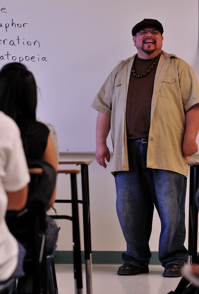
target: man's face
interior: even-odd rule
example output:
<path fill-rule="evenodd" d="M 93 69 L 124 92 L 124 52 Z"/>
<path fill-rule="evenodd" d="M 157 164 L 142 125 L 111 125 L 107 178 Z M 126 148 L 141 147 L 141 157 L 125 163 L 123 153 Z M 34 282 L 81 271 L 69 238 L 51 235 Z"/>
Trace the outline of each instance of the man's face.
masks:
<path fill-rule="evenodd" d="M 141 30 L 133 37 L 134 45 L 137 48 L 138 52 L 138 56 L 141 58 L 153 58 L 155 57 L 161 52 L 163 37 L 159 31 L 154 28 L 145 28 Z"/>

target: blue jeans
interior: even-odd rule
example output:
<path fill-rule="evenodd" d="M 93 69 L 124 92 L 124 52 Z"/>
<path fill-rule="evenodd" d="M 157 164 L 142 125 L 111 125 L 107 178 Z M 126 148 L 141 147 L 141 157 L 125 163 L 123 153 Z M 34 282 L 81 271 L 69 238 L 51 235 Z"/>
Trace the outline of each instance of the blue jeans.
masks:
<path fill-rule="evenodd" d="M 54 220 L 54 219 L 47 215 L 46 218 L 47 225 L 46 232 L 46 254 L 49 255 L 54 255 L 55 249 L 56 251 L 58 237 L 58 233 L 60 229 L 60 226 L 59 228 Z"/>
<path fill-rule="evenodd" d="M 153 213 L 155 205 L 159 215 L 161 223 L 161 230 L 159 242 L 159 259 L 164 267 L 167 263 L 173 262 L 181 264 L 187 261 L 187 251 L 184 246 L 185 234 L 185 207 L 186 185 L 186 177 L 180 174 L 170 171 L 146 168 L 147 143 L 141 143 L 130 140 L 128 147 L 130 171 L 124 172 L 116 172 L 115 177 L 117 196 L 117 212 L 119 220 L 127 245 L 127 250 L 123 255 L 123 259 L 124 263 L 133 264 L 142 267 L 147 267 L 149 263 L 151 255 L 149 244 L 152 226 Z"/>

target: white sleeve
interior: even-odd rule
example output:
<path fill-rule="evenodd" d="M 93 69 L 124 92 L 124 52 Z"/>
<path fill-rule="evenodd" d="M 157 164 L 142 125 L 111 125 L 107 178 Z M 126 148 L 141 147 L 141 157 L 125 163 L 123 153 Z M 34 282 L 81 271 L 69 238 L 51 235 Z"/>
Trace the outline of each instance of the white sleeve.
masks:
<path fill-rule="evenodd" d="M 7 150 L 7 160 L 5 168 L 6 174 L 4 178 L 4 186 L 7 191 L 15 191 L 19 190 L 25 186 L 30 180 L 30 178 L 27 163 L 24 152 L 20 135 L 19 129 L 15 126 L 14 125 L 14 130 L 12 133 L 12 137 L 10 138 Z"/>

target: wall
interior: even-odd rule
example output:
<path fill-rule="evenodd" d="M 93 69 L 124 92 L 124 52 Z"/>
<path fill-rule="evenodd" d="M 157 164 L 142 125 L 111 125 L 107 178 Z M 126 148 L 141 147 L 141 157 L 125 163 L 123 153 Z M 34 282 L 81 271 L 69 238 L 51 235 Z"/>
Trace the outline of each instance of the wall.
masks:
<path fill-rule="evenodd" d="M 90 106 L 95 96 L 105 79 L 118 62 L 131 56 L 137 52 L 132 41 L 131 28 L 144 18 L 157 18 L 164 25 L 164 50 L 170 53 L 174 53 L 188 62 L 194 69 L 198 69 L 198 1 L 194 0 L 189 1 L 185 0 L 150 0 L 99 0 L 83 0 L 1 0 L 0 9 L 0 46 L 1 50 L 0 57 L 0 67 L 7 62 L 18 61 L 25 63 L 35 75 L 39 90 L 38 117 L 43 120 L 52 123 L 58 132 L 60 147 L 60 152 L 95 152 L 95 120 L 96 114 Z"/>

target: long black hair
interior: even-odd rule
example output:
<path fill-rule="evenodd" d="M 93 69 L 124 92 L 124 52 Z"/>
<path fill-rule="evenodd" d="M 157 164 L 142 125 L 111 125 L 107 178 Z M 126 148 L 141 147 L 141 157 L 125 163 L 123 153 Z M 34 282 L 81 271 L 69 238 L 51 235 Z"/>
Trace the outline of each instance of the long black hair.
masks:
<path fill-rule="evenodd" d="M 9 63 L 2 67 L 0 71 L 0 110 L 2 111 L 16 121 L 17 124 L 19 124 L 23 121 L 32 120 L 36 120 L 37 95 L 37 88 L 35 79 L 33 75 L 26 67 L 26 66 L 20 63 L 15 62 L 13 63 Z"/>
<path fill-rule="evenodd" d="M 29 153 L 28 135 L 34 133 L 37 127 L 36 118 L 37 96 L 37 88 L 35 79 L 32 73 L 22 63 L 9 63 L 2 67 L 0 71 L 0 110 L 12 118 L 17 124 L 20 130 L 24 149 L 27 158 Z"/>

